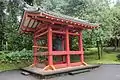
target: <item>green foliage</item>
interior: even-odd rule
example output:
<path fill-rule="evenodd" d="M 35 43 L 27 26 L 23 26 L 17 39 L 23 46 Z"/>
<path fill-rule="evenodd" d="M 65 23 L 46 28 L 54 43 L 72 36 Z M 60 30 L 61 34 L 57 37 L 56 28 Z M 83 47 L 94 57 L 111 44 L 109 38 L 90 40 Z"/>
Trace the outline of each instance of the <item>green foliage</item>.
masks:
<path fill-rule="evenodd" d="M 24 62 L 31 62 L 33 57 L 32 52 L 33 51 L 23 49 L 22 51 L 18 51 L 12 52 L 5 54 L 4 53 L 0 55 L 0 63 L 12 63 L 12 64 Z"/>
<path fill-rule="evenodd" d="M 28 3 L 26 4 L 33 5 L 33 1 L 35 0 L 25 0 L 24 1 Z"/>
<path fill-rule="evenodd" d="M 31 50 L 32 48 L 32 36 L 28 35 L 22 35 L 18 32 L 19 28 L 19 24 L 20 24 L 19 20 L 23 12 L 18 5 L 19 5 L 18 1 L 14 0 L 9 0 L 8 2 L 4 3 L 6 6 L 4 10 L 2 11 L 5 13 L 5 17 L 3 18 L 5 18 L 4 23 L 5 21 L 4 27 L 2 27 L 3 29 L 0 29 L 1 30 L 2 30 L 2 33 L 0 34 L 4 33 L 4 38 L 1 38 L 0 40 L 3 40 L 1 41 L 0 42 L 2 42 L 2 49 L 0 48 L 2 50 L 10 50 L 14 51 L 21 50 L 24 48 L 29 49 L 27 50 Z"/>
<path fill-rule="evenodd" d="M 120 54 L 119 54 L 116 56 L 119 61 L 120 61 Z"/>

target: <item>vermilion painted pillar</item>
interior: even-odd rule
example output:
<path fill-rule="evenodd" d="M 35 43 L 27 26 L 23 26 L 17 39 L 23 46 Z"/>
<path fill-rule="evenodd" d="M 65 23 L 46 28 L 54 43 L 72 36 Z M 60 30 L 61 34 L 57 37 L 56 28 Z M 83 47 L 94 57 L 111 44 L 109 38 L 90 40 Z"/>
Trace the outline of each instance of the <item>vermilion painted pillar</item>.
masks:
<path fill-rule="evenodd" d="M 83 49 L 82 36 L 82 31 L 80 31 L 79 34 L 79 51 L 81 51 L 80 60 L 83 64 L 84 61 L 84 53 Z"/>
<path fill-rule="evenodd" d="M 48 65 L 53 65 L 53 61 L 52 50 L 52 29 L 50 25 L 48 28 Z"/>
<path fill-rule="evenodd" d="M 35 33 L 33 39 L 33 45 L 34 43 L 33 48 L 33 54 L 34 52 L 33 56 L 34 54 L 34 59 L 33 64 L 36 65 L 37 65 L 38 62 L 37 57 L 37 45 L 38 47 L 37 41 L 35 37 Z"/>
<path fill-rule="evenodd" d="M 65 36 L 66 44 L 66 49 L 67 55 L 66 59 L 67 63 L 67 66 L 70 66 L 70 57 L 69 50 L 70 52 L 69 43 L 69 31 L 67 27 L 66 29 L 66 38 Z"/>

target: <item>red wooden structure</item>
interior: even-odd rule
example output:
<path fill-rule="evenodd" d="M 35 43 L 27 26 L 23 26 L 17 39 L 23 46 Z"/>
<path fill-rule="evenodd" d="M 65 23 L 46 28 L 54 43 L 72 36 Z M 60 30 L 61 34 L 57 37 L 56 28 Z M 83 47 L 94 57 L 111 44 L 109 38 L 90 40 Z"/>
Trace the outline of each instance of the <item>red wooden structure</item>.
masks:
<path fill-rule="evenodd" d="M 35 66 L 41 63 L 39 62 L 38 57 L 41 56 L 46 56 L 46 62 L 43 62 L 47 65 L 44 68 L 44 70 L 50 69 L 52 70 L 60 68 L 68 67 L 73 66 L 87 65 L 84 61 L 84 55 L 82 39 L 82 30 L 87 29 L 92 29 L 97 27 L 97 25 L 93 25 L 92 23 L 89 23 L 85 21 L 77 19 L 75 19 L 71 17 L 59 14 L 58 14 L 51 12 L 44 11 L 40 10 L 36 11 L 31 11 L 27 10 L 23 12 L 25 13 L 24 14 L 21 23 L 20 28 L 20 32 L 22 33 L 26 33 L 33 34 L 33 48 L 34 58 L 33 65 Z M 69 38 L 70 40 L 70 37 L 74 37 L 74 36 L 78 37 L 78 42 L 79 49 L 74 51 L 70 49 L 70 45 L 71 45 Z M 62 41 L 61 46 L 62 44 L 62 49 L 60 50 L 55 50 L 53 49 L 54 39 L 57 38 L 61 38 L 60 40 Z M 71 55 L 75 55 L 79 56 L 79 61 L 75 62 L 71 62 Z M 46 44 L 43 45 L 45 46 L 40 46 L 39 41 L 40 40 L 41 40 L 43 39 L 47 40 Z M 55 61 L 54 58 L 56 56 L 62 60 L 60 61 Z M 44 49 L 44 51 L 39 51 L 39 49 Z"/>

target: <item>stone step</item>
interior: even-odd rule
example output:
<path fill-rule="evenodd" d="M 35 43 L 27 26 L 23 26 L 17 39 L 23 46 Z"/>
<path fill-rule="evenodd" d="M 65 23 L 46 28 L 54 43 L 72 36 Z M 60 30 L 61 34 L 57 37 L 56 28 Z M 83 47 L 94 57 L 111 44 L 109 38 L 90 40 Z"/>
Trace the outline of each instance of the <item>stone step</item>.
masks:
<path fill-rule="evenodd" d="M 86 69 L 84 70 L 80 70 L 69 72 L 69 75 L 73 75 L 81 73 L 90 72 L 90 69 Z"/>

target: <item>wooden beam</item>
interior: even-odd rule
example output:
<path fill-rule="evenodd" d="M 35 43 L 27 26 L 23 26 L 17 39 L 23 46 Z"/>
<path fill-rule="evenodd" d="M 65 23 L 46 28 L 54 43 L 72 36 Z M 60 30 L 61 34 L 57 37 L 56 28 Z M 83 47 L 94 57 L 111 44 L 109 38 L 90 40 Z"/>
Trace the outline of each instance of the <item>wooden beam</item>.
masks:
<path fill-rule="evenodd" d="M 44 31 L 46 32 L 40 33 L 40 34 L 35 36 L 35 38 L 39 38 L 39 37 L 44 35 L 48 33 L 48 31 Z"/>
<path fill-rule="evenodd" d="M 77 33 L 73 33 L 69 32 L 70 35 L 79 36 L 79 34 Z"/>
<path fill-rule="evenodd" d="M 42 46 L 32 46 L 34 47 L 41 48 L 48 49 L 48 47 Z"/>
<path fill-rule="evenodd" d="M 55 55 L 66 55 L 67 54 L 66 51 L 52 51 L 52 54 Z"/>
<path fill-rule="evenodd" d="M 36 55 L 39 56 L 43 56 L 48 55 L 48 52 L 37 52 Z"/>
<path fill-rule="evenodd" d="M 65 32 L 53 30 L 52 32 L 58 34 L 65 34 Z M 77 33 L 73 33 L 69 32 L 70 35 L 79 36 L 79 34 Z"/>
<path fill-rule="evenodd" d="M 59 34 L 65 34 L 65 32 L 57 31 L 53 30 L 55 31 L 51 31 L 54 33 Z"/>
<path fill-rule="evenodd" d="M 41 27 L 41 29 L 39 29 L 34 33 L 38 34 L 42 31 L 46 30 L 48 28 L 46 27 Z"/>
<path fill-rule="evenodd" d="M 70 51 L 69 54 L 82 54 L 81 51 Z"/>

